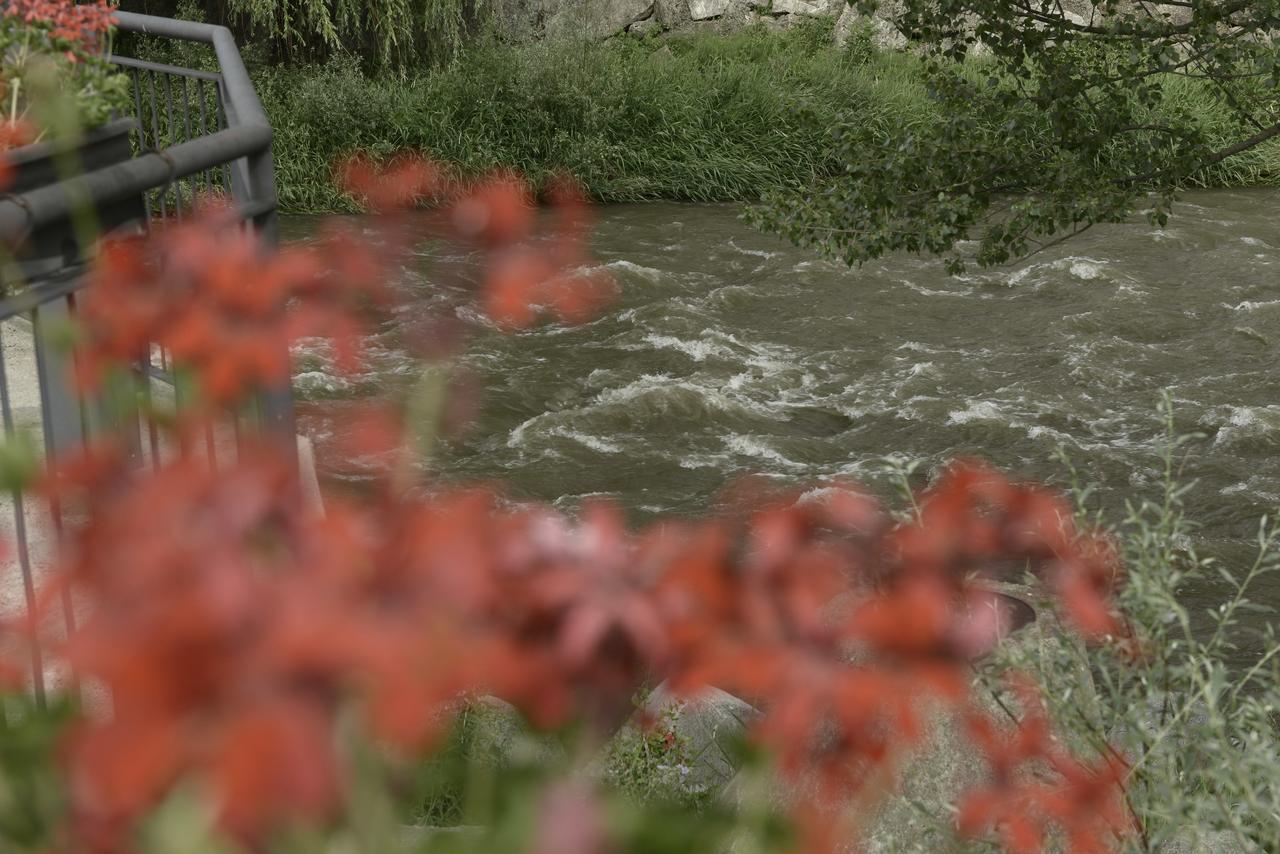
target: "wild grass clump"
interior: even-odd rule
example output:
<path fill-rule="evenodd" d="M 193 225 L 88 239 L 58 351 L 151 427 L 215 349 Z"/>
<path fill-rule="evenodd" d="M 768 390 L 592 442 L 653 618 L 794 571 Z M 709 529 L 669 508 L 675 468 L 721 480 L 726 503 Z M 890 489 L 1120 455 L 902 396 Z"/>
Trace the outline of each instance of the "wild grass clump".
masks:
<path fill-rule="evenodd" d="M 348 210 L 354 206 L 331 183 L 332 162 L 356 149 L 380 156 L 411 147 L 471 175 L 503 167 L 518 170 L 536 184 L 558 171 L 573 174 L 598 202 L 629 202 L 662 199 L 698 201 L 755 201 L 768 189 L 808 185 L 843 168 L 829 144 L 830 128 L 853 125 L 868 132 L 928 116 L 932 108 L 914 58 L 858 49 L 836 50 L 814 25 L 776 34 L 755 28 L 731 37 L 692 36 L 665 40 L 620 38 L 597 44 L 474 45 L 451 66 L 398 79 L 367 77 L 353 59 L 304 68 L 269 68 L 258 73 L 258 87 L 276 132 L 276 160 L 282 204 L 291 211 Z"/>
<path fill-rule="evenodd" d="M 1115 648 L 1088 649 L 1063 635 L 1052 635 L 1039 646 L 1008 646 L 1003 659 L 988 664 L 988 678 L 1011 665 L 1036 675 L 1062 734 L 1076 749 L 1125 764 L 1127 806 L 1138 826 L 1125 851 L 1191 850 L 1270 851 L 1280 837 L 1280 742 L 1280 641 L 1271 625 L 1257 630 L 1257 612 L 1275 613 L 1258 599 L 1280 573 L 1280 524 L 1264 516 L 1257 531 L 1255 559 L 1247 566 L 1224 566 L 1195 552 L 1193 524 L 1182 501 L 1191 484 L 1179 484 L 1180 460 L 1191 437 L 1176 437 L 1169 402 L 1163 404 L 1169 438 L 1165 449 L 1163 489 L 1155 498 L 1131 501 L 1119 524 L 1107 525 L 1101 513 L 1092 514 L 1086 524 L 1106 526 L 1121 550 L 1128 576 L 1119 598 L 1139 643 L 1120 655 Z M 1188 608 L 1182 593 L 1195 578 L 1201 584 L 1218 582 L 1222 603 L 1200 614 Z M 1074 489 L 1083 518 L 1090 503 L 1090 489 Z M 999 681 L 991 679 L 988 686 L 999 694 Z"/>
<path fill-rule="evenodd" d="M 1260 116 L 1269 116 L 1274 108 L 1265 103 L 1275 101 L 1276 94 L 1262 83 L 1249 81 L 1234 84 L 1228 93 L 1208 80 L 1171 76 L 1165 81 L 1162 109 L 1155 119 L 1162 124 L 1172 124 L 1168 117 L 1176 115 L 1189 116 L 1206 135 L 1212 148 L 1220 150 L 1257 133 L 1258 128 L 1243 120 L 1231 106 L 1230 98 L 1248 111 Z M 1221 187 L 1280 184 L 1280 139 L 1272 139 L 1267 142 L 1211 166 L 1196 174 L 1193 179 L 1197 187 Z"/>

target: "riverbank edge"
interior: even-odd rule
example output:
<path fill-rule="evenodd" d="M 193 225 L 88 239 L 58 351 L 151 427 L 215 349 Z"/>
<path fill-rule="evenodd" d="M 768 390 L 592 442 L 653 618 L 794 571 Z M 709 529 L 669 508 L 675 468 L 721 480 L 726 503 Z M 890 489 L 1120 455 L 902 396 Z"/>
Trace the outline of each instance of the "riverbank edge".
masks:
<path fill-rule="evenodd" d="M 379 159 L 406 150 L 418 151 L 465 178 L 503 169 L 525 175 L 535 189 L 557 175 L 572 174 L 596 203 L 671 201 L 754 203 L 773 191 L 818 186 L 847 168 L 828 145 L 833 133 L 854 129 L 870 142 L 895 127 L 926 124 L 938 117 L 916 55 L 878 48 L 868 28 L 835 45 L 833 18 L 811 18 L 783 30 L 752 26 L 734 33 L 681 33 L 636 37 L 627 33 L 598 43 L 550 40 L 515 46 L 490 39 L 474 43 L 449 65 L 402 75 L 367 76 L 352 57 L 304 67 L 258 66 L 254 78 L 275 131 L 275 159 L 282 212 L 303 214 L 352 213 L 361 208 L 333 183 L 333 164 L 357 150 Z M 1280 142 L 1240 155 L 1204 174 L 1201 187 L 1280 186 Z M 1210 94 L 1184 85 L 1169 98 L 1227 138 L 1232 130 Z"/>

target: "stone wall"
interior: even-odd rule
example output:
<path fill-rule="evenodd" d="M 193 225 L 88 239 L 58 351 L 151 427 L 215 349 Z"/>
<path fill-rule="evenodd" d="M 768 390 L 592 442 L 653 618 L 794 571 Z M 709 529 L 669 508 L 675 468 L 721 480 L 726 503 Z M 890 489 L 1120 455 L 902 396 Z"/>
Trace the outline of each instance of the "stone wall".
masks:
<path fill-rule="evenodd" d="M 524 42 L 542 39 L 570 39 L 601 40 L 626 32 L 639 36 L 655 32 L 704 30 L 726 33 L 757 23 L 772 27 L 784 27 L 807 17 L 822 16 L 837 17 L 845 10 L 845 0 L 496 0 L 495 15 L 499 32 L 511 41 Z"/>
<path fill-rule="evenodd" d="M 846 0 L 494 0 L 496 25 L 502 37 L 517 43 L 548 39 L 577 39 L 598 41 L 626 33 L 641 37 L 652 33 L 706 30 L 725 34 L 755 24 L 782 29 L 806 18 L 825 16 L 838 19 L 836 39 L 841 44 L 864 19 Z M 882 48 L 899 49 L 907 42 L 894 23 L 900 0 L 882 0 L 880 8 L 870 22 L 874 40 Z M 1066 18 L 1080 24 L 1098 23 L 1098 14 L 1092 0 L 1061 0 Z M 1173 23 L 1183 22 L 1189 13 L 1185 7 L 1152 3 L 1152 14 L 1167 14 Z"/>

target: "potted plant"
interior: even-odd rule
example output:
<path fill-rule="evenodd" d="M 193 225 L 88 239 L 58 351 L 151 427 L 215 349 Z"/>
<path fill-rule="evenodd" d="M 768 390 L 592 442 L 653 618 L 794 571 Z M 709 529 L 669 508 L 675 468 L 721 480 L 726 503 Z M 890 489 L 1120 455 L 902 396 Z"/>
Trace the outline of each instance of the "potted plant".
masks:
<path fill-rule="evenodd" d="M 90 4 L 77 4 L 69 0 L 0 0 L 0 177 L 3 193 L 20 194 L 131 158 L 134 120 L 117 118 L 130 106 L 130 81 L 106 58 L 113 24 L 112 10 L 103 0 Z M 28 236 L 20 250 L 22 277 L 30 279 L 74 261 L 81 249 L 71 223 L 61 223 Z M 141 200 L 94 211 L 93 226 L 105 231 L 142 216 Z"/>

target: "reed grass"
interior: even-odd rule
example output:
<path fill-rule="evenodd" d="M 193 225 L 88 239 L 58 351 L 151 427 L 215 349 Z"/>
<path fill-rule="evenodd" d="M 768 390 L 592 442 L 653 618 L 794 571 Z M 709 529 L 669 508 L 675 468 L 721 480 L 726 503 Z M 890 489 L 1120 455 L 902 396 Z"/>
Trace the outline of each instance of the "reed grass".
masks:
<path fill-rule="evenodd" d="M 465 176 L 504 167 L 524 173 L 536 184 L 561 171 L 574 175 L 596 201 L 607 203 L 657 200 L 754 202 L 773 190 L 813 187 L 846 169 L 832 135 L 852 134 L 869 147 L 904 125 L 938 120 L 919 60 L 912 55 L 876 52 L 866 37 L 854 38 L 845 49 L 832 47 L 829 22 L 817 21 L 779 33 L 755 27 L 731 36 L 693 35 L 664 39 L 620 37 L 596 44 L 541 43 L 516 47 L 483 40 L 469 45 L 451 65 L 403 75 L 368 76 L 355 58 L 339 57 L 319 66 L 261 66 L 256 82 L 276 132 L 276 165 L 283 209 L 293 212 L 349 211 L 355 204 L 333 186 L 332 163 L 354 150 L 383 155 L 410 148 L 446 163 Z M 1241 137 L 1241 129 L 1218 95 L 1202 82 L 1171 77 L 1166 90 L 1169 115 L 1193 115 L 1224 145 Z M 1280 185 L 1279 140 L 1209 168 L 1195 179 L 1202 186 Z"/>

